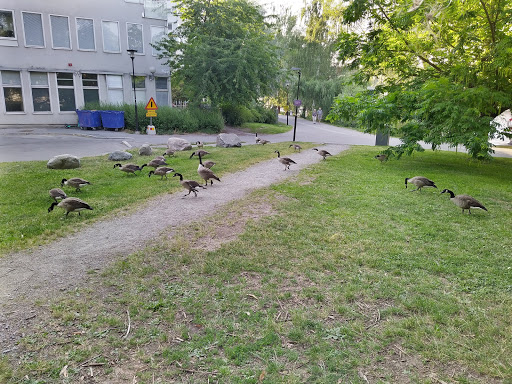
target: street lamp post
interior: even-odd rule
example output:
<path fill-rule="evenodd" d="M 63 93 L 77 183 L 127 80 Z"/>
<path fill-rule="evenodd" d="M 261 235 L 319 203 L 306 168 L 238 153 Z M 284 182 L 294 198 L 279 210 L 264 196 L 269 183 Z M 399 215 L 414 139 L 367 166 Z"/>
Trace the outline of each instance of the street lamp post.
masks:
<path fill-rule="evenodd" d="M 287 81 L 285 85 L 286 85 L 287 93 L 287 108 L 286 113 L 287 121 L 287 125 L 289 125 L 289 120 L 288 122 L 289 114 L 289 89 L 290 83 Z"/>
<path fill-rule="evenodd" d="M 295 107 L 295 118 L 293 134 L 293 141 L 295 141 L 296 133 L 297 120 L 298 116 L 299 98 L 300 81 L 301 73 L 301 69 L 299 68 L 294 68 L 296 67 L 290 69 L 298 72 L 298 77 L 297 96 L 295 103 L 294 101 Z"/>
<path fill-rule="evenodd" d="M 135 111 L 135 124 L 136 128 L 135 133 L 139 133 L 138 111 L 137 109 L 136 88 L 135 81 L 134 64 L 135 52 L 137 52 L 137 50 L 133 49 L 128 49 L 127 52 L 128 52 L 132 62 L 132 82 L 134 95 Z"/>

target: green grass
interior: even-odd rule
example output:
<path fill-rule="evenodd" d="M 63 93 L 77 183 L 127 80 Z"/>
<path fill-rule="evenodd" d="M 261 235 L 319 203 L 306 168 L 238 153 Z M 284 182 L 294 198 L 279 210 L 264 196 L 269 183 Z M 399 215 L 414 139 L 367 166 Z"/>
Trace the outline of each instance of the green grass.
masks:
<path fill-rule="evenodd" d="M 272 124 L 258 123 L 244 123 L 241 128 L 248 131 L 252 133 L 273 134 L 285 133 L 290 131 L 293 127 L 291 125 L 287 125 L 283 123 Z"/>
<path fill-rule="evenodd" d="M 22 383 L 26 374 L 33 382 L 60 383 L 59 371 L 68 364 L 69 383 L 89 374 L 84 364 L 89 361 L 102 364 L 93 368 L 97 382 L 109 382 L 121 375 L 141 383 L 165 382 L 274 383 L 512 383 L 512 276 L 510 224 L 512 220 L 511 159 L 497 159 L 489 163 L 472 162 L 466 155 L 446 152 L 428 152 L 382 164 L 372 158 L 376 148 L 356 147 L 300 173 L 296 180 L 257 191 L 245 201 L 234 203 L 225 211 L 185 228 L 175 237 L 124 258 L 102 274 L 90 274 L 90 284 L 57 298 L 50 307 L 42 305 L 37 324 L 24 330 L 26 335 L 5 376 L 8 383 Z M 404 178 L 421 174 L 434 180 L 440 189 L 449 187 L 456 193 L 468 193 L 481 201 L 489 210 L 464 215 L 440 190 L 432 189 L 412 193 L 405 189 Z M 130 313 L 131 331 L 127 338 L 127 309 Z M 212 242 L 224 238 L 227 242 L 212 246 Z"/>
<path fill-rule="evenodd" d="M 160 181 L 160 177 L 146 177 L 152 168 L 145 167 L 140 175 L 134 176 L 113 168 L 115 162 L 109 161 L 106 155 L 98 157 L 81 158 L 81 168 L 69 170 L 57 170 L 47 169 L 45 161 L 18 162 L 0 164 L 0 194 L 2 198 L 0 202 L 0 255 L 8 251 L 16 250 L 40 244 L 108 215 L 142 205 L 150 198 L 157 195 L 174 192 L 181 189 L 178 178 L 169 177 L 167 181 Z M 218 162 L 213 171 L 220 177 L 225 174 L 238 171 L 258 162 L 275 156 L 274 150 L 279 149 L 287 153 L 291 151 L 286 142 L 263 147 L 253 145 L 228 149 L 208 147 L 210 154 L 207 158 Z M 68 195 L 78 197 L 90 204 L 94 210 L 82 212 L 80 217 L 75 213 L 71 213 L 67 219 L 63 221 L 63 212 L 59 207 L 49 214 L 47 210 L 53 201 L 47 193 L 51 188 L 60 187 L 60 183 L 63 178 L 82 177 L 93 184 L 85 187 L 79 193 L 72 188 L 66 186 L 62 188 Z M 186 177 L 198 180 L 197 170 L 198 158 L 189 159 L 190 152 L 181 152 L 167 162 Z M 151 160 L 154 156 L 139 156 L 137 152 L 132 152 L 135 156 L 128 162 L 140 165 Z M 161 153 L 155 150 L 155 155 L 160 155 L 165 151 L 161 148 Z"/>

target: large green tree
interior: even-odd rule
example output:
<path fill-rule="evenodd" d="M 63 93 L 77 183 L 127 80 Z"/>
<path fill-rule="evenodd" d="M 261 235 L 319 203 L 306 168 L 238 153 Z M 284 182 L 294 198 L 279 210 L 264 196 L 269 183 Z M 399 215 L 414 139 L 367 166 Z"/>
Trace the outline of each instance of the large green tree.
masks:
<path fill-rule="evenodd" d="M 205 99 L 214 106 L 224 103 L 246 105 L 266 94 L 275 80 L 278 70 L 278 62 L 274 46 L 272 43 L 273 37 L 267 25 L 261 8 L 246 0 L 183 0 L 175 3 L 175 11 L 182 23 L 156 46 L 160 49 L 160 57 L 165 58 L 171 69 L 174 83 L 182 85 L 182 94 L 195 103 L 200 103 Z"/>
<path fill-rule="evenodd" d="M 404 144 L 394 149 L 395 153 L 401 154 L 419 148 L 417 143 L 422 140 L 436 148 L 441 144 L 464 145 L 474 157 L 488 156 L 492 150 L 487 139 L 496 133 L 494 125 L 490 123 L 493 118 L 512 105 L 512 3 L 507 0 L 398 0 L 391 2 L 384 0 L 351 0 L 343 15 L 346 24 L 362 26 L 363 33 L 343 32 L 339 35 L 338 51 L 340 60 L 359 70 L 359 79 L 375 81 L 376 88 L 351 98 L 338 98 L 330 116 L 334 120 L 341 117 L 355 119 L 369 131 L 387 131 L 402 137 Z"/>

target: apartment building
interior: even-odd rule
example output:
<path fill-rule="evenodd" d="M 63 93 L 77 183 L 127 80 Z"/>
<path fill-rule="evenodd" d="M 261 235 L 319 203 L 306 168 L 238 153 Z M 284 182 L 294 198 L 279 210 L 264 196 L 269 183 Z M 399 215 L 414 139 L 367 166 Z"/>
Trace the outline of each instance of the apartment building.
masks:
<path fill-rule="evenodd" d="M 76 109 L 82 109 L 87 102 L 134 103 L 132 61 L 127 49 L 137 49 L 133 62 L 137 103 L 147 103 L 152 96 L 158 106 L 172 105 L 169 69 L 157 57 L 157 52 L 150 44 L 158 41 L 166 35 L 168 28 L 167 0 L 89 0 L 85 1 L 45 0 L 1 0 L 0 9 L 0 126 L 12 126 L 29 124 L 56 125 L 72 124 L 77 122 Z"/>

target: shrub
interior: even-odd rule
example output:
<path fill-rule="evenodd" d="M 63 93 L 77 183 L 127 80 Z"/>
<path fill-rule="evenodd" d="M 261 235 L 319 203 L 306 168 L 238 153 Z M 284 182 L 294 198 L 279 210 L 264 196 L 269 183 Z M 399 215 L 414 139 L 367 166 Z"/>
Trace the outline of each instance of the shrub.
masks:
<path fill-rule="evenodd" d="M 264 107 L 259 105 L 252 108 L 230 104 L 224 104 L 222 107 L 222 114 L 227 125 L 236 126 L 240 126 L 245 123 L 254 122 L 258 123 L 275 124 L 277 123 L 277 116 L 274 109 Z"/>
<path fill-rule="evenodd" d="M 157 128 L 157 133 L 176 133 L 205 132 L 218 133 L 223 129 L 224 123 L 220 111 L 206 110 L 192 107 L 183 109 L 166 106 L 161 106 L 157 110 L 158 117 L 153 118 L 153 123 Z M 129 104 L 123 104 L 119 105 L 115 104 L 87 104 L 84 109 L 124 111 L 125 128 L 129 130 L 136 130 L 135 117 L 135 109 L 133 105 Z M 150 122 L 150 118 L 146 117 L 146 110 L 142 104 L 138 104 L 137 109 L 139 129 L 142 133 L 145 133 L 145 128 Z"/>

